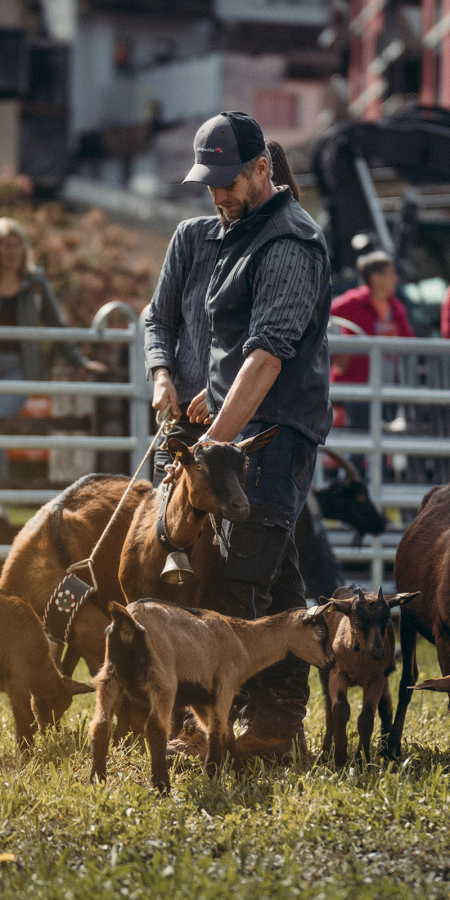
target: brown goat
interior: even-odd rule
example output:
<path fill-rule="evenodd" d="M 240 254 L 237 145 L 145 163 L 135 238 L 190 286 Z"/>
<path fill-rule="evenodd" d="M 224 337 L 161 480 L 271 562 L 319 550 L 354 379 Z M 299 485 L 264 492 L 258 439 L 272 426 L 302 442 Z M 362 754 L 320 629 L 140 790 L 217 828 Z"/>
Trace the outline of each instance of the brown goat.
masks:
<path fill-rule="evenodd" d="M 0 637 L 0 690 L 6 692 L 9 698 L 15 720 L 17 741 L 22 748 L 31 742 L 37 726 L 41 731 L 47 726 L 56 723 L 70 705 L 73 695 L 93 691 L 93 687 L 73 680 L 61 674 L 50 657 L 48 643 L 39 618 L 29 605 L 18 598 L 0 592 L 0 618 L 2 623 Z"/>
<path fill-rule="evenodd" d="M 296 610 L 250 621 L 226 616 L 207 610 L 189 610 L 149 600 L 139 600 L 125 609 L 116 603 L 111 606 L 113 621 L 107 630 L 106 655 L 104 665 L 94 680 L 97 691 L 97 705 L 90 732 L 93 761 L 91 777 L 106 778 L 106 758 L 110 737 L 112 713 L 122 695 L 146 710 L 145 732 L 152 756 L 152 782 L 161 791 L 171 790 L 165 752 L 172 718 L 176 706 L 191 706 L 206 730 L 208 738 L 207 771 L 211 773 L 223 760 L 227 750 L 239 769 L 232 726 L 228 718 L 233 700 L 244 682 L 259 671 L 282 659 L 290 651 L 315 666 L 328 668 L 335 663 L 324 614 L 331 604 L 309 610 Z"/>
<path fill-rule="evenodd" d="M 364 753 L 367 762 L 370 757 L 370 744 L 377 707 L 380 716 L 382 736 L 388 736 L 392 722 L 392 701 L 387 677 L 395 668 L 395 639 L 391 616 L 391 608 L 415 598 L 416 594 L 400 594 L 384 596 L 381 587 L 378 595 L 363 591 L 357 585 L 337 589 L 332 597 L 333 609 L 328 618 L 329 633 L 336 659 L 336 665 L 332 673 L 319 672 L 325 699 L 326 717 L 326 731 L 323 746 L 323 754 L 329 754 L 334 739 L 336 766 L 343 766 L 347 759 L 347 741 L 346 728 L 350 715 L 350 706 L 347 699 L 348 687 L 359 684 L 363 689 L 363 706 L 358 721 L 359 744 L 357 752 L 357 759 Z"/>
<path fill-rule="evenodd" d="M 242 487 L 247 463 L 246 454 L 257 452 L 276 436 L 279 429 L 275 426 L 260 435 L 237 444 L 200 443 L 191 449 L 174 437 L 168 441 L 171 452 L 183 465 L 183 474 L 173 490 L 167 509 L 166 526 L 171 541 L 178 546 L 192 546 L 191 562 L 197 577 L 183 586 L 164 583 L 160 578 L 167 554 L 156 537 L 156 521 L 159 514 L 161 492 L 155 492 L 149 482 L 143 481 L 134 484 L 112 528 L 95 558 L 95 571 L 98 587 L 96 599 L 88 599 L 74 620 L 62 666 L 63 673 L 71 675 L 80 657 L 84 657 L 93 676 L 103 664 L 105 645 L 105 629 L 109 622 L 108 604 L 113 601 L 125 604 L 151 592 L 161 599 L 187 606 L 199 606 L 201 599 L 211 595 L 219 562 L 219 554 L 212 552 L 212 531 L 208 518 L 209 513 L 235 521 L 243 520 L 248 514 L 249 504 Z M 89 476 L 77 482 L 40 510 L 24 527 L 15 540 L 0 578 L 0 589 L 28 601 L 42 619 L 50 594 L 73 563 L 88 558 L 122 497 L 130 479 L 119 476 Z M 89 579 L 88 569 L 79 572 L 81 578 Z M 203 529 L 205 539 L 197 541 Z"/>
<path fill-rule="evenodd" d="M 416 646 L 417 632 L 436 646 L 439 664 L 443 676 L 450 675 L 450 485 L 435 488 L 425 496 L 416 518 L 404 534 L 398 546 L 395 563 L 395 577 L 397 588 L 402 591 L 414 590 L 420 592 L 420 597 L 401 610 L 400 637 L 403 660 L 402 674 L 399 686 L 398 704 L 388 743 L 388 754 L 392 757 L 400 756 L 402 735 L 408 705 L 412 696 L 409 689 L 416 683 L 418 674 L 416 658 Z"/>

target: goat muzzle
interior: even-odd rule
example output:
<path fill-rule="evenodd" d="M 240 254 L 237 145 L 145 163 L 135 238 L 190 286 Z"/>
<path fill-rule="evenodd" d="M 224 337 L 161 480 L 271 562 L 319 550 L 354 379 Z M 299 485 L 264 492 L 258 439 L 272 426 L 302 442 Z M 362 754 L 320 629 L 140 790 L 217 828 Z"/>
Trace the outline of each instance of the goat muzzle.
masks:
<path fill-rule="evenodd" d="M 164 568 L 160 576 L 161 580 L 171 584 L 177 584 L 182 585 L 190 581 L 195 578 L 195 574 L 190 564 L 189 558 L 185 552 L 181 551 L 176 551 L 168 554 Z"/>

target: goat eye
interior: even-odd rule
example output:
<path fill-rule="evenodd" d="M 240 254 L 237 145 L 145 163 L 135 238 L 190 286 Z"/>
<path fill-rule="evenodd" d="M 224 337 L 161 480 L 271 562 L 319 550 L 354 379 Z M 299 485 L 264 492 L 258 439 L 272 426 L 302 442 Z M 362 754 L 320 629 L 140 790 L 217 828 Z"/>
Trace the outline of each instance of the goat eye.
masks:
<path fill-rule="evenodd" d="M 318 637 L 322 637 L 324 636 L 324 632 L 323 629 L 319 629 L 321 628 L 317 629 L 316 628 L 316 633 Z"/>
<path fill-rule="evenodd" d="M 198 465 L 195 465 L 195 469 L 198 470 L 200 470 L 204 467 L 200 464 L 196 464 Z"/>

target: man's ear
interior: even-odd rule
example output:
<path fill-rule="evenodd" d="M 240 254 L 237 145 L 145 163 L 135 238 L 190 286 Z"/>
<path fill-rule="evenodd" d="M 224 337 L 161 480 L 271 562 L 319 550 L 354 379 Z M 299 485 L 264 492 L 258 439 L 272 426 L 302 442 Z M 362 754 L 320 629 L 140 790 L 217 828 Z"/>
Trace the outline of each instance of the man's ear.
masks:
<path fill-rule="evenodd" d="M 269 429 L 252 438 L 247 439 L 234 445 L 243 451 L 248 455 L 252 454 L 265 447 L 279 434 L 279 425 L 274 425 Z"/>
<path fill-rule="evenodd" d="M 174 461 L 175 462 L 179 462 L 184 466 L 188 465 L 194 460 L 194 455 L 188 446 L 182 441 L 174 437 L 169 439 L 167 443 L 168 449 Z"/>

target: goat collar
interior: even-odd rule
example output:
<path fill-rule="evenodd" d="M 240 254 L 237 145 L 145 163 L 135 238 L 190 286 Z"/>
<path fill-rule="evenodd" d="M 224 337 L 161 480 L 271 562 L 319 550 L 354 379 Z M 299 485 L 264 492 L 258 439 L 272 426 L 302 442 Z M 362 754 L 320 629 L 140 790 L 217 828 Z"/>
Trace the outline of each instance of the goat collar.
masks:
<path fill-rule="evenodd" d="M 182 547 L 173 544 L 168 535 L 166 525 L 166 513 L 167 507 L 173 487 L 171 482 L 167 487 L 163 492 L 160 506 L 156 522 L 156 533 L 158 541 L 167 554 L 173 553 L 178 551 L 185 552 L 191 550 L 194 544 Z"/>
<path fill-rule="evenodd" d="M 73 574 L 67 574 L 57 585 L 51 595 L 46 606 L 43 617 L 43 627 L 48 636 L 53 640 L 60 643 L 67 643 L 72 625 L 75 617 L 90 595 L 95 592 L 95 588 L 84 582 Z"/>

